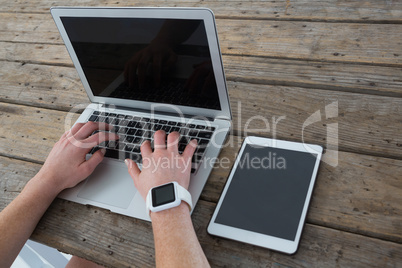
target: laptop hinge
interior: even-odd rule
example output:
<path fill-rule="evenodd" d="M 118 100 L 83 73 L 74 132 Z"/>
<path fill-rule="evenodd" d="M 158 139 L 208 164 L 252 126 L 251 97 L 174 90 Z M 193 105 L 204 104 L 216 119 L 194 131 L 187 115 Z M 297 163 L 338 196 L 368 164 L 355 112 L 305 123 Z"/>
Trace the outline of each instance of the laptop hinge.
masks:
<path fill-rule="evenodd" d="M 152 111 L 144 109 L 127 107 L 123 106 L 119 106 L 107 104 L 102 104 L 102 107 L 115 109 L 122 110 L 137 112 L 146 113 L 151 113 L 159 115 L 170 116 L 176 117 L 179 115 L 176 113 L 170 112 L 156 111 Z M 183 117 L 186 118 L 190 119 L 195 117 L 194 115 L 182 114 Z M 206 119 L 210 121 L 214 121 L 216 118 L 215 119 L 211 117 L 203 117 L 203 119 Z"/>

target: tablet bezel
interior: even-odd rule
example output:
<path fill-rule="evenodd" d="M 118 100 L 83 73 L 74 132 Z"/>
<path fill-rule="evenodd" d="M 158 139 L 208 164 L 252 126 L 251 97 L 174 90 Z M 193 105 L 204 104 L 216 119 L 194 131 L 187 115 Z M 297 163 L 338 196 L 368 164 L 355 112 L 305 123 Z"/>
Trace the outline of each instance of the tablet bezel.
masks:
<path fill-rule="evenodd" d="M 318 145 L 285 141 L 259 137 L 251 136 L 245 138 L 240 149 L 227 181 L 207 229 L 209 234 L 218 236 L 247 243 L 290 254 L 294 254 L 297 250 L 308 209 L 312 194 L 313 189 L 322 155 L 323 148 Z M 304 204 L 301 216 L 298 225 L 295 239 L 294 241 L 254 232 L 217 223 L 215 221 L 226 194 L 237 168 L 245 148 L 247 144 L 259 146 L 270 147 L 288 150 L 317 154 L 316 160 Z"/>

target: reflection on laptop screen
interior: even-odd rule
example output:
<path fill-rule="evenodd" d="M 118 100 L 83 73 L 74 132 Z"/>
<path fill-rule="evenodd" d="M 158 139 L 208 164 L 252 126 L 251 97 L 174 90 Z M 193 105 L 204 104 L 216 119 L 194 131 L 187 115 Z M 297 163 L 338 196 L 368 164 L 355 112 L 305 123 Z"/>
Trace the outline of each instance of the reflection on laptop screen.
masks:
<path fill-rule="evenodd" d="M 128 99 L 188 106 L 220 110 L 217 87 L 214 75 L 205 27 L 203 20 L 170 19 L 116 18 L 61 17 L 62 22 L 71 41 L 94 96 Z"/>

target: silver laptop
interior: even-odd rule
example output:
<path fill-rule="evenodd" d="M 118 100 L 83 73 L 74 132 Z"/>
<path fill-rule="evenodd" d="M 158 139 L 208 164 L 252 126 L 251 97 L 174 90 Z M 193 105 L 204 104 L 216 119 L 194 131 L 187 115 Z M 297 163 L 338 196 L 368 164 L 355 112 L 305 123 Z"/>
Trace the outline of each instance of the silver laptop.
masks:
<path fill-rule="evenodd" d="M 193 158 L 189 190 L 192 196 L 193 204 L 196 204 L 230 129 L 232 118 L 214 17 L 212 10 L 201 8 L 79 8 L 55 7 L 50 10 L 91 102 L 82 113 L 76 122 L 105 122 L 113 125 L 113 130 L 119 134 L 121 140 L 105 142 L 93 148 L 87 158 L 99 148 L 106 148 L 105 158 L 92 175 L 75 187 L 60 193 L 61 198 L 80 203 L 93 205 L 107 209 L 113 212 L 150 221 L 143 199 L 136 189 L 124 163 L 124 158 L 131 158 L 141 166 L 141 156 L 139 148 L 143 141 L 150 140 L 152 145 L 154 131 L 161 129 L 168 133 L 175 131 L 180 133 L 179 151 L 182 151 L 190 139 L 196 138 L 199 144 Z"/>

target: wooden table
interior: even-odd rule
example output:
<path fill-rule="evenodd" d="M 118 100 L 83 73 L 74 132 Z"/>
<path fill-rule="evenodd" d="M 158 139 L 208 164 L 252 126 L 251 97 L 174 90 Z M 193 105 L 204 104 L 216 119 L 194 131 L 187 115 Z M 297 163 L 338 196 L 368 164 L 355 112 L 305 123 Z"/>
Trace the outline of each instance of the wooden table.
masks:
<path fill-rule="evenodd" d="M 51 148 L 64 131 L 64 120 L 70 109 L 78 104 L 87 103 L 88 99 L 49 12 L 51 5 L 144 6 L 185 6 L 210 7 L 215 13 L 234 120 L 234 127 L 230 137 L 231 145 L 222 150 L 220 157 L 228 157 L 232 162 L 244 136 L 253 134 L 294 141 L 304 141 L 322 145 L 328 149 L 339 149 L 337 165 L 327 154 L 323 159 L 298 252 L 292 256 L 208 235 L 206 228 L 228 175 L 229 168 L 215 168 L 210 177 L 192 217 L 199 240 L 212 266 L 273 267 L 402 267 L 402 2 L 389 0 L 341 1 L 236 1 L 232 0 L 146 1 L 75 0 L 66 2 L 55 0 L 12 1 L 0 0 L 0 123 L 0 204 L 1 210 L 15 198 L 27 182 L 40 168 Z M 32 239 L 67 252 L 111 267 L 140 266 L 154 266 L 154 246 L 150 223 L 115 214 L 97 207 L 85 206 L 56 199 L 35 230 Z M 322 120 L 303 128 L 303 123 L 318 110 Z M 330 104 L 337 105 L 336 115 L 327 117 L 325 107 Z M 268 119 L 270 128 L 261 120 L 251 120 L 245 130 L 244 125 L 255 114 Z"/>

